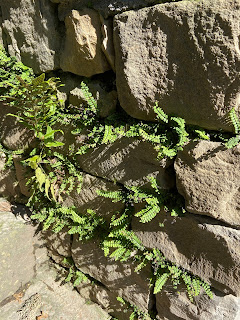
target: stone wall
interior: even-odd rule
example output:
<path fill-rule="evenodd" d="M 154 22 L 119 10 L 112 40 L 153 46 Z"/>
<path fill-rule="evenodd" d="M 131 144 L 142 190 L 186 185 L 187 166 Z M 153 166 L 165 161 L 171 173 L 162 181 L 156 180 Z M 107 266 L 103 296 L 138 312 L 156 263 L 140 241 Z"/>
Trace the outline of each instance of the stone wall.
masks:
<path fill-rule="evenodd" d="M 197 125 L 205 129 L 232 133 L 234 129 L 227 116 L 230 109 L 234 108 L 240 115 L 240 19 L 240 0 L 181 1 L 161 4 L 153 0 L 86 1 L 74 0 L 13 0 L 0 0 L 1 41 L 8 52 L 33 69 L 37 75 L 43 72 L 58 76 L 65 85 L 58 90 L 65 104 L 79 105 L 85 103 L 80 84 L 84 78 L 98 103 L 102 119 L 121 109 L 133 118 L 149 121 L 157 121 L 153 109 L 156 100 L 167 114 L 183 117 L 187 124 Z M 158 248 L 168 260 L 200 277 L 212 285 L 213 300 L 201 293 L 192 304 L 188 299 L 184 288 L 177 291 L 167 284 L 161 293 L 154 295 L 149 283 L 151 272 L 148 266 L 139 273 L 134 272 L 134 262 L 118 262 L 105 257 L 96 239 L 81 243 L 76 236 L 71 236 L 65 232 L 56 235 L 50 231 L 44 234 L 48 241 L 49 253 L 56 263 L 63 264 L 63 257 L 72 257 L 77 268 L 97 281 L 92 285 L 90 281 L 76 287 L 81 295 L 96 302 L 119 319 L 128 319 L 115 297 L 120 296 L 146 313 L 154 309 L 159 320 L 191 319 L 240 320 L 240 145 L 228 150 L 221 142 L 207 141 L 189 141 L 174 159 L 156 160 L 156 152 L 150 142 L 139 139 L 125 137 L 109 145 L 102 145 L 77 158 L 77 162 L 84 172 L 84 180 L 81 193 L 73 191 L 64 203 L 68 205 L 75 205 L 79 211 L 84 212 L 89 208 L 96 210 L 99 214 L 109 220 L 114 213 L 123 209 L 122 205 L 100 197 L 95 190 L 119 190 L 123 186 L 147 186 L 147 176 L 155 176 L 162 189 L 169 190 L 175 187 L 185 200 L 186 215 L 179 217 L 173 217 L 161 212 L 151 223 L 143 224 L 134 216 L 131 226 L 146 248 Z M 7 117 L 8 106 L 0 104 L 0 139 L 5 148 L 12 150 L 31 146 L 34 138 L 12 118 Z M 0 159 L 0 194 L 14 201 L 24 202 L 28 195 L 18 159 L 14 159 L 15 169 L 3 169 L 6 158 L 2 152 Z M 64 143 L 77 147 L 79 142 L 71 138 L 66 127 Z"/>

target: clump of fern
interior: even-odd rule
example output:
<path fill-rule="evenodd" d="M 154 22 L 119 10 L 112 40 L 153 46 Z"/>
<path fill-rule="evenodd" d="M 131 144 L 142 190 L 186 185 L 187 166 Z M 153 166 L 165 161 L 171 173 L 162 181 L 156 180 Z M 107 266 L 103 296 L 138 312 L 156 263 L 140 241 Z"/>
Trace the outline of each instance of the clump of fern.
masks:
<path fill-rule="evenodd" d="M 240 141 L 240 121 L 238 117 L 234 108 L 232 108 L 229 113 L 229 118 L 234 128 L 235 133 L 236 135 L 235 137 L 231 137 L 225 144 L 225 146 L 229 149 L 235 147 Z"/>

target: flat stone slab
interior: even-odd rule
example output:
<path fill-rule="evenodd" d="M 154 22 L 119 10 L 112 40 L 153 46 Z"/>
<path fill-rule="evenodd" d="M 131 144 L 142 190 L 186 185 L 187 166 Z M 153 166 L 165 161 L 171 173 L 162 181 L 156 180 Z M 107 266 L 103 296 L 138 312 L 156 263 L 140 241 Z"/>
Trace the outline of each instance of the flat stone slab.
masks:
<path fill-rule="evenodd" d="M 30 320 L 35 320 L 39 315 L 39 319 L 64 320 L 110 320 L 111 317 L 102 309 L 97 305 L 91 302 L 87 302 L 69 283 L 65 283 L 66 274 L 66 270 L 55 265 L 50 262 L 44 242 L 36 232 L 36 228 L 30 224 L 27 218 L 27 212 L 24 206 L 18 206 L 14 208 L 14 214 L 10 212 L 11 204 L 3 199 L 0 199 L 0 303 L 0 319 L 9 320 L 14 320 L 19 319 L 19 310 L 23 308 L 27 304 L 27 311 L 28 316 L 32 312 Z M 41 303 L 34 306 L 31 299 L 37 294 Z"/>

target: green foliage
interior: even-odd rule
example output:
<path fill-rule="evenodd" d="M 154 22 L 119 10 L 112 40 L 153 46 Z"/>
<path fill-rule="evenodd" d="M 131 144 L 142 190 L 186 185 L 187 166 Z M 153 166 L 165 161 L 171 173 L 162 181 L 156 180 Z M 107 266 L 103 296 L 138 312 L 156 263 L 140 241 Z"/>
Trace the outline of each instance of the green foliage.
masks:
<path fill-rule="evenodd" d="M 31 82 L 34 76 L 33 73 L 32 69 L 29 68 L 25 66 L 14 57 L 10 57 L 0 45 L 0 100 L 5 102 L 6 98 L 2 96 L 9 96 L 13 97 L 14 96 L 16 92 L 16 88 L 18 87 L 20 83 L 20 79 L 21 79 L 27 82 Z"/>
<path fill-rule="evenodd" d="M 65 282 L 72 282 L 74 287 L 78 286 L 82 283 L 89 283 L 90 281 L 89 277 L 85 274 L 79 270 L 75 269 L 77 268 L 73 266 L 74 267 L 70 267 L 69 270 L 68 274 L 65 280 Z"/>
<path fill-rule="evenodd" d="M 44 74 L 34 78 L 32 71 L 0 51 L 0 89 L 1 99 L 9 103 L 17 109 L 17 114 L 11 114 L 33 132 L 36 139 L 36 146 L 30 153 L 22 155 L 24 165 L 29 169 L 30 177 L 28 184 L 31 188 L 32 193 L 28 203 L 32 210 L 32 218 L 41 222 L 44 230 L 51 228 L 55 232 L 60 232 L 65 226 L 69 234 L 77 234 L 80 240 L 88 240 L 98 236 L 105 256 L 124 262 L 130 258 L 136 265 L 135 271 L 138 272 L 147 265 L 151 265 L 153 272 L 154 294 L 160 292 L 165 284 L 170 281 L 176 289 L 180 282 L 185 283 L 190 299 L 199 294 L 202 287 L 210 297 L 211 293 L 209 285 L 193 275 L 168 261 L 158 249 L 146 249 L 131 228 L 131 222 L 134 215 L 139 218 L 141 223 L 147 223 L 151 221 L 163 210 L 174 216 L 184 213 L 184 205 L 182 199 L 175 191 L 167 192 L 159 187 L 155 178 L 148 178 L 152 188 L 127 187 L 123 190 L 113 191 L 98 191 L 99 195 L 110 199 L 114 202 L 121 201 L 125 203 L 125 210 L 112 216 L 110 223 L 90 209 L 82 213 L 74 207 L 64 207 L 64 198 L 76 190 L 80 194 L 83 177 L 81 171 L 73 157 L 69 158 L 61 153 L 63 143 L 56 138 L 65 134 L 59 128 L 59 124 L 72 123 L 74 136 L 84 134 L 86 138 L 76 154 L 84 154 L 90 149 L 101 145 L 110 144 L 123 137 L 128 138 L 136 138 L 153 144 L 158 153 L 158 159 L 165 157 L 174 158 L 193 134 L 202 139 L 209 139 L 208 133 L 198 128 L 188 132 L 184 119 L 168 115 L 156 104 L 154 109 L 159 122 L 151 123 L 132 119 L 124 113 L 112 115 L 105 119 L 100 118 L 97 104 L 85 83 L 81 83 L 81 88 L 87 102 L 84 106 L 70 106 L 64 110 L 57 97 L 58 79 L 52 78 L 45 80 Z M 74 285 L 89 281 L 89 277 L 70 264 L 69 273 L 65 281 L 73 281 Z M 152 319 L 149 315 L 145 314 L 135 306 L 129 304 L 133 311 L 129 319 Z M 235 128 L 239 133 L 239 123 L 232 111 L 230 116 Z M 134 213 L 134 204 L 142 204 L 142 210 Z M 9 164 L 12 160 L 12 153 L 9 153 Z M 0 150 L 8 154 L 2 146 Z"/>
<path fill-rule="evenodd" d="M 232 108 L 229 113 L 229 118 L 234 128 L 235 133 L 236 135 L 235 137 L 231 137 L 225 144 L 228 149 L 235 147 L 240 141 L 240 121 L 236 113 L 234 108 Z"/>
<path fill-rule="evenodd" d="M 121 297 L 118 296 L 117 299 L 126 309 L 126 311 L 129 310 L 133 311 L 132 312 L 129 317 L 129 320 L 148 320 L 155 319 L 155 317 L 151 316 L 149 313 L 143 312 L 140 308 L 135 305 L 130 303 L 126 300 Z"/>

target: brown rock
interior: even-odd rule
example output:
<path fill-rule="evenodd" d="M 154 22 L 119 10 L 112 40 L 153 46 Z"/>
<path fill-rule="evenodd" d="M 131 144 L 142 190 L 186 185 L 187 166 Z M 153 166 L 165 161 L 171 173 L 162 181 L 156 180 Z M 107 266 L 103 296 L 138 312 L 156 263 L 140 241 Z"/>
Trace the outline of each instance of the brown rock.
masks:
<path fill-rule="evenodd" d="M 191 303 L 187 295 L 186 290 L 181 290 L 177 292 L 179 293 L 164 290 L 156 296 L 156 305 L 158 312 L 158 320 L 176 320 L 180 319 L 187 320 L 220 320 L 239 320 L 240 304 L 239 306 L 240 299 L 232 295 L 225 295 L 215 290 L 213 292 L 213 297 L 211 300 L 205 293 L 195 298 L 195 303 Z"/>
<path fill-rule="evenodd" d="M 116 57 L 115 61 L 118 93 L 120 104 L 127 113 L 136 118 L 146 120 L 154 120 L 155 116 L 153 108 L 157 100 L 166 113 L 175 115 L 185 118 L 187 123 L 201 126 L 208 129 L 216 129 L 233 130 L 232 126 L 225 121 L 227 112 L 233 107 L 239 111 L 240 95 L 240 84 L 239 75 L 240 69 L 239 38 L 240 34 L 239 23 L 240 6 L 238 0 L 206 0 L 202 1 L 180 1 L 176 3 L 161 4 L 135 11 L 130 11 L 114 16 L 114 41 Z"/>
<path fill-rule="evenodd" d="M 88 83 L 89 90 L 93 96 L 93 97 L 97 102 L 100 117 L 106 117 L 113 113 L 116 109 L 117 101 L 117 92 L 114 90 L 108 92 L 101 86 L 100 82 L 96 81 L 91 81 L 93 82 Z M 69 99 L 69 103 L 75 106 L 79 106 L 81 104 L 86 104 L 87 102 L 83 92 L 81 88 L 79 87 L 75 87 L 74 89 L 70 91 Z"/>
<path fill-rule="evenodd" d="M 102 73 L 110 69 L 106 59 L 101 49 L 101 25 L 99 16 L 97 12 L 87 8 L 80 11 L 73 10 L 65 17 L 66 35 L 64 49 L 61 56 L 60 64 L 63 71 L 69 71 L 75 74 L 90 77 L 95 74 Z"/>
<path fill-rule="evenodd" d="M 191 214 L 186 214 L 182 217 L 172 217 L 161 212 L 157 217 L 147 224 L 140 223 L 137 218 L 133 218 L 132 226 L 133 230 L 142 242 L 147 248 L 156 248 L 160 249 L 165 257 L 169 260 L 198 276 L 212 285 L 216 289 L 225 293 L 232 293 L 240 297 L 240 271 L 239 267 L 240 259 L 240 231 L 225 226 L 217 225 L 215 220 L 206 217 L 194 216 Z M 164 223 L 164 227 L 160 227 L 158 223 Z"/>
<path fill-rule="evenodd" d="M 174 186 L 174 176 L 171 168 L 172 160 L 166 159 L 159 161 L 157 159 L 157 153 L 151 144 L 135 138 L 122 138 L 111 144 L 99 146 L 99 147 L 89 151 L 86 155 L 78 156 L 77 159 L 82 169 L 94 175 L 106 178 L 110 180 L 119 182 L 126 185 L 133 185 L 141 186 L 149 183 L 148 178 L 150 176 L 156 177 L 160 187 L 164 189 L 168 189 Z"/>
<path fill-rule="evenodd" d="M 144 269 L 138 274 L 134 272 L 134 266 L 132 262 L 124 262 L 115 261 L 104 256 L 103 250 L 99 246 L 99 241 L 95 240 L 91 240 L 86 242 L 80 242 L 77 240 L 78 236 L 74 236 L 72 248 L 72 256 L 77 267 L 78 268 L 100 282 L 109 290 L 114 294 L 122 297 L 131 303 L 136 304 L 141 310 L 147 311 L 152 305 L 152 297 L 150 293 L 148 279 L 150 276 L 150 270 Z"/>
<path fill-rule="evenodd" d="M 21 195 L 19 184 L 17 180 L 16 173 L 13 167 L 9 168 L 5 168 L 6 161 L 6 157 L 3 152 L 2 154 L 0 151 L 0 195 L 10 200 L 11 201 L 16 201 L 16 200 L 20 201 Z"/>
<path fill-rule="evenodd" d="M 92 176 L 87 174 L 83 174 L 83 181 L 80 193 L 77 192 L 76 186 L 73 191 L 68 195 L 62 195 L 64 200 L 63 205 L 68 207 L 75 206 L 77 210 L 81 213 L 86 213 L 88 209 L 91 209 L 108 221 L 109 221 L 112 215 L 118 211 L 122 211 L 124 208 L 124 204 L 120 202 L 113 204 L 111 199 L 102 197 L 97 194 L 97 190 L 111 191 L 115 191 L 119 190 L 119 187 L 110 182 L 97 177 Z"/>
<path fill-rule="evenodd" d="M 8 115 L 9 113 L 16 114 L 17 112 L 16 108 L 12 107 L 7 104 L 0 102 L 0 141 L 6 148 L 11 150 L 26 149 L 33 143 L 34 137 L 33 131 L 29 131 L 24 125 L 18 122 L 17 118 L 12 116 Z"/>
<path fill-rule="evenodd" d="M 179 193 L 184 196 L 186 203 L 186 208 L 189 212 L 211 216 L 216 219 L 223 221 L 236 227 L 240 227 L 240 216 L 239 212 L 240 204 L 240 146 L 230 149 L 226 149 L 221 143 L 202 141 L 200 142 L 191 142 L 183 148 L 185 149 L 179 152 L 175 164 L 177 186 Z"/>

